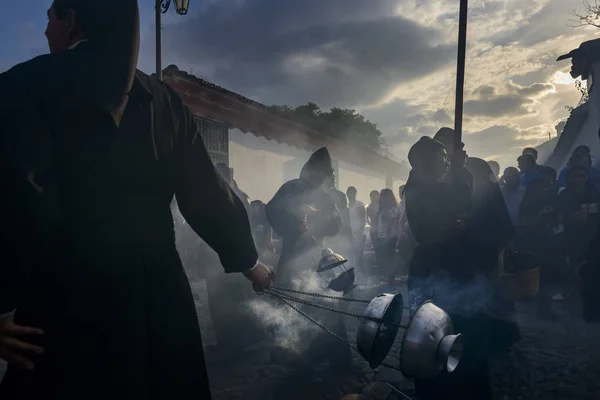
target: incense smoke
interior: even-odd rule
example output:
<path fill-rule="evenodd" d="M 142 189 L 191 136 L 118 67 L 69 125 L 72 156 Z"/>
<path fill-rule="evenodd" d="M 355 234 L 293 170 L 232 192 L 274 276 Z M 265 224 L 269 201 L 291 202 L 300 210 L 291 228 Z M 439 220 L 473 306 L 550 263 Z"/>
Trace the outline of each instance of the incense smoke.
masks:
<path fill-rule="evenodd" d="M 248 303 L 249 309 L 256 317 L 260 321 L 273 332 L 273 338 L 276 345 L 296 354 L 301 354 L 309 348 L 312 342 L 323 331 L 306 318 L 276 298 L 271 297 L 253 300 Z M 292 289 L 296 290 L 333 296 L 339 296 L 339 293 L 328 290 L 325 283 L 315 271 L 305 270 L 297 278 L 292 281 Z M 330 312 L 292 302 L 292 304 L 321 323 L 326 323 L 332 316 Z M 313 297 L 291 294 L 295 297 L 299 297 L 307 301 L 332 308 L 335 308 L 335 301 L 327 299 L 317 299 Z"/>

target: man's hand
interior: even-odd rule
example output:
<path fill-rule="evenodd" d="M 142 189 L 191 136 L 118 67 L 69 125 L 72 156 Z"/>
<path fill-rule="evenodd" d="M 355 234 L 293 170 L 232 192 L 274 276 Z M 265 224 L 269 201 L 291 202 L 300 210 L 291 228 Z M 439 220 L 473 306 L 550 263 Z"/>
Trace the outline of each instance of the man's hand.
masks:
<path fill-rule="evenodd" d="M 262 292 L 268 289 L 275 280 L 275 272 L 270 268 L 260 262 L 258 262 L 253 268 L 249 270 L 244 272 L 244 276 L 252 282 L 254 290 L 257 292 Z"/>
<path fill-rule="evenodd" d="M 13 322 L 12 316 L 0 317 L 0 357 L 10 363 L 15 364 L 24 369 L 33 370 L 34 364 L 28 355 L 43 354 L 43 348 L 21 340 L 21 337 L 26 336 L 43 335 L 43 331 L 37 328 L 27 327 L 18 325 Z"/>

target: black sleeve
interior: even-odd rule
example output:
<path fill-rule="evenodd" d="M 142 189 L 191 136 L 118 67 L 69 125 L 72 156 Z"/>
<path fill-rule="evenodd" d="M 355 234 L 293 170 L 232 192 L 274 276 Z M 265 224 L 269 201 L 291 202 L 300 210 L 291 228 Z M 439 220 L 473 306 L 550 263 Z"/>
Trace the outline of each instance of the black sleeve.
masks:
<path fill-rule="evenodd" d="M 176 196 L 180 211 L 195 232 L 217 253 L 226 272 L 243 272 L 253 267 L 258 259 L 245 206 L 215 169 L 202 140 L 198 124 L 191 113 L 175 93 L 171 91 L 171 106 L 179 128 L 176 153 L 178 158 L 178 166 L 176 188 Z"/>
<path fill-rule="evenodd" d="M 280 188 L 272 199 L 266 206 L 266 215 L 269 222 L 273 229 L 279 236 L 284 237 L 292 236 L 298 234 L 298 229 L 303 221 L 302 200 L 303 188 L 299 181 L 291 181 L 286 183 Z"/>

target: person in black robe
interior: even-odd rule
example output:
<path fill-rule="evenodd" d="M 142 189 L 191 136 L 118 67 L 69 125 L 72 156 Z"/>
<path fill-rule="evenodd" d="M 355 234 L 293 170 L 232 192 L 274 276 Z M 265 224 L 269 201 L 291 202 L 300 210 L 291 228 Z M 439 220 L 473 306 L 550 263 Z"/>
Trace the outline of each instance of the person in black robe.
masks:
<path fill-rule="evenodd" d="M 243 272 L 259 291 L 269 287 L 274 274 L 258 262 L 245 209 L 213 167 L 192 114 L 170 88 L 136 69 L 139 42 L 139 14 L 136 0 L 56 0 L 48 12 L 47 36 L 52 53 L 18 65 L 0 76 L 1 175 L 5 189 L 0 202 L 4 214 L 0 256 L 0 356 L 11 363 L 0 387 L 0 399 L 110 399 L 117 398 L 158 399 L 190 397 L 211 399 L 199 326 L 190 287 L 177 252 L 170 206 L 174 193 L 184 219 L 218 254 L 226 272 Z"/>
<path fill-rule="evenodd" d="M 277 271 L 278 281 L 281 286 L 289 285 L 302 271 L 314 267 L 311 263 L 297 263 L 295 259 L 300 256 L 317 250 L 316 254 L 320 258 L 320 250 L 326 239 L 338 235 L 343 225 L 334 198 L 325 190 L 323 186 L 327 179 L 334 174 L 330 155 L 326 148 L 321 148 L 315 152 L 301 170 L 300 178 L 285 183 L 266 206 L 267 219 L 276 233 L 282 237 L 283 243 Z"/>
<path fill-rule="evenodd" d="M 473 176 L 473 204 L 468 226 L 468 237 L 469 255 L 473 276 L 479 276 L 482 290 L 472 302 L 479 301 L 482 305 L 477 312 L 476 318 L 472 318 L 471 331 L 470 345 L 477 344 L 476 355 L 484 368 L 488 369 L 488 362 L 506 355 L 510 347 L 521 338 L 517 322 L 515 305 L 502 294 L 499 277 L 502 272 L 506 249 L 515 237 L 516 232 L 509 215 L 495 173 L 486 161 L 478 158 L 467 158 L 466 167 Z"/>
<path fill-rule="evenodd" d="M 562 285 L 567 264 L 563 236 L 563 225 L 556 207 L 556 198 L 552 189 L 552 182 L 545 177 L 530 182 L 520 206 L 519 214 L 522 225 L 522 229 L 516 243 L 520 249 L 536 254 L 540 267 L 540 292 L 538 296 L 538 305 L 537 314 L 540 319 L 555 320 L 558 316 L 552 306 L 551 297 L 557 293 L 557 289 L 563 290 Z"/>
<path fill-rule="evenodd" d="M 454 152 L 453 161 L 461 171 L 445 182 L 444 178 L 448 171 L 453 172 L 443 144 L 424 136 L 410 150 L 409 159 L 412 169 L 405 190 L 406 211 L 409 224 L 418 244 L 411 262 L 408 285 L 413 307 L 425 300 L 431 300 L 451 315 L 456 331 L 465 334 L 465 349 L 458 368 L 451 374 L 444 372 L 434 379 L 414 381 L 419 399 L 432 400 L 444 399 L 469 400 L 484 400 L 492 398 L 489 373 L 486 364 L 479 356 L 477 342 L 480 338 L 474 337 L 474 327 L 480 320 L 476 315 L 481 312 L 480 302 L 486 297 L 486 281 L 475 272 L 471 250 L 469 228 L 472 211 L 472 198 L 469 182 L 465 178 L 473 175 L 462 173 L 465 152 Z"/>
<path fill-rule="evenodd" d="M 302 169 L 299 178 L 285 183 L 266 206 L 267 218 L 272 227 L 284 240 L 277 270 L 278 285 L 289 288 L 302 279 L 305 272 L 310 270 L 316 271 L 316 264 L 321 256 L 321 249 L 326 246 L 326 241 L 339 233 L 342 228 L 342 223 L 337 206 L 330 190 L 325 189 L 326 182 L 333 179 L 334 172 L 330 155 L 327 148 L 322 148 L 313 153 Z M 331 364 L 341 368 L 350 367 L 352 358 L 349 348 L 330 335 L 323 332 L 316 338 L 306 338 L 311 342 L 309 350 L 301 355 L 300 360 L 284 351 L 273 352 L 284 361 L 291 359 L 293 363 L 299 362 L 312 371 L 314 362 L 326 358 Z M 339 314 L 321 313 L 318 319 L 343 339 L 347 334 L 342 318 Z"/>

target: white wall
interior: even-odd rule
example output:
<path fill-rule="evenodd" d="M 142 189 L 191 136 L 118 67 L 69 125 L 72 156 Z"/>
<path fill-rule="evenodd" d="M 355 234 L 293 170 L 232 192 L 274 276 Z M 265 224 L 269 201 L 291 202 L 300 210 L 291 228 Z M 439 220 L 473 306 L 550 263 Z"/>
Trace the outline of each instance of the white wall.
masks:
<path fill-rule="evenodd" d="M 600 154 L 600 140 L 598 135 L 600 127 L 600 62 L 596 62 L 592 67 L 593 77 L 597 82 L 595 83 L 588 102 L 587 101 L 588 113 L 587 118 L 577 138 L 569 151 L 563 164 L 566 164 L 574 148 L 580 145 L 586 145 L 590 147 L 592 154 L 599 158 Z"/>
<path fill-rule="evenodd" d="M 298 177 L 300 169 L 311 153 L 294 147 L 268 140 L 262 137 L 257 137 L 252 134 L 245 134 L 236 129 L 231 129 L 229 135 L 229 158 L 230 166 L 234 171 L 234 178 L 241 189 L 248 194 L 251 200 L 257 199 L 267 203 L 285 181 Z M 385 178 L 362 168 L 340 161 L 338 181 L 340 190 L 344 191 L 350 186 L 355 186 L 358 191 L 358 199 L 368 204 L 370 190 L 380 190 L 385 187 Z M 402 182 L 394 182 L 394 189 L 396 194 L 398 185 Z"/>

